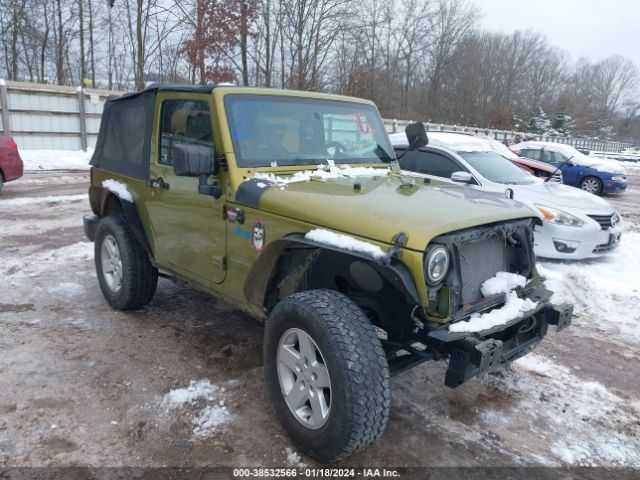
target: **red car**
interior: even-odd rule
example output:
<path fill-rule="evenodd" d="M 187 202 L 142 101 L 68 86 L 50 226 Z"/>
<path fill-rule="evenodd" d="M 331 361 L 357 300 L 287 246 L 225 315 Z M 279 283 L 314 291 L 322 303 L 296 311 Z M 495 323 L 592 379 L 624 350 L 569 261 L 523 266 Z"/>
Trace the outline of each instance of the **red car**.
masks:
<path fill-rule="evenodd" d="M 545 179 L 552 175 L 552 177 L 549 181 L 560 183 L 563 183 L 562 172 L 555 167 L 544 162 L 524 157 L 513 151 L 500 142 L 487 136 L 476 135 L 487 140 L 492 149 L 518 166 L 522 169 L 535 176 Z"/>
<path fill-rule="evenodd" d="M 15 141 L 11 137 L 4 135 L 0 135 L 0 192 L 4 184 L 5 183 L 20 178 L 23 174 L 23 163 L 18 152 L 18 147 Z"/>

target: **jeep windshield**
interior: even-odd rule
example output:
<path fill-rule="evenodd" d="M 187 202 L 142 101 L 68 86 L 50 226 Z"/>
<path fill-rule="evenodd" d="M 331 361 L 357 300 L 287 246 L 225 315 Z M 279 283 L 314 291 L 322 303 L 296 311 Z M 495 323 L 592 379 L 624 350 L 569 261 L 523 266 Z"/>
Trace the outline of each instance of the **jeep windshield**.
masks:
<path fill-rule="evenodd" d="M 540 181 L 497 153 L 488 151 L 484 152 L 480 151 L 469 152 L 463 151 L 456 152 L 484 177 L 494 183 L 509 184 L 533 184 Z"/>
<path fill-rule="evenodd" d="M 354 102 L 267 95 L 232 94 L 225 97 L 225 105 L 237 166 L 243 168 L 320 165 L 332 160 L 337 164 L 384 164 L 396 159 L 377 110 L 369 105 Z"/>

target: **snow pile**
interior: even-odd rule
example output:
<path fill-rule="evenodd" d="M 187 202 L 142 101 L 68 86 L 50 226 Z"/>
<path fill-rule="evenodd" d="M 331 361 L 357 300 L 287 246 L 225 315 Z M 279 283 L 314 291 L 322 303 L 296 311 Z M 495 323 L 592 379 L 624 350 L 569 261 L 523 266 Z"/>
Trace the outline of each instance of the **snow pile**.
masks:
<path fill-rule="evenodd" d="M 194 418 L 192 422 L 195 427 L 193 431 L 194 435 L 197 437 L 203 438 L 211 436 L 222 424 L 226 423 L 232 419 L 232 417 L 228 410 L 223 404 L 207 406 L 201 410 L 197 417 Z"/>
<path fill-rule="evenodd" d="M 637 422 L 640 417 L 640 402 L 632 402 L 613 393 L 600 383 L 582 380 L 567 369 L 542 356 L 530 354 L 514 362 L 515 374 L 508 374 L 501 380 L 496 380 L 498 388 L 511 392 L 518 391 L 520 401 L 512 407 L 512 412 L 502 412 L 502 416 L 513 415 L 520 417 L 526 412 L 535 428 L 530 429 L 532 435 L 539 433 L 545 437 L 562 438 L 552 443 L 542 442 L 543 446 L 549 449 L 549 453 L 563 463 L 584 466 L 640 466 L 640 428 Z"/>
<path fill-rule="evenodd" d="M 191 380 L 188 386 L 184 388 L 174 389 L 170 391 L 162 398 L 161 405 L 165 407 L 167 413 L 173 410 L 183 411 L 188 407 L 197 406 L 201 407 L 197 414 L 188 414 L 190 418 L 190 423 L 194 426 L 193 433 L 194 437 L 201 438 L 205 438 L 210 436 L 214 433 L 224 424 L 232 420 L 234 418 L 225 405 L 225 401 L 219 398 L 225 391 L 225 389 L 216 385 L 205 379 L 199 380 Z"/>
<path fill-rule="evenodd" d="M 202 380 L 191 380 L 189 386 L 185 388 L 175 389 L 168 392 L 163 398 L 163 404 L 171 408 L 179 407 L 186 404 L 190 404 L 200 399 L 211 400 L 220 393 L 224 392 L 224 389 L 213 384 L 208 380 L 204 379 Z"/>
<path fill-rule="evenodd" d="M 298 468 L 306 468 L 307 464 L 302 461 L 300 455 L 296 451 L 289 447 L 284 450 L 287 456 L 287 462 L 292 466 Z"/>
<path fill-rule="evenodd" d="M 333 160 L 327 160 L 328 165 L 319 165 L 317 169 L 313 171 L 306 170 L 296 172 L 289 177 L 268 173 L 258 172 L 253 177 L 254 179 L 263 180 L 272 184 L 279 185 L 285 185 L 291 183 L 309 181 L 312 177 L 316 177 L 322 180 L 342 178 L 385 176 L 391 171 L 387 168 L 359 167 L 351 167 L 347 165 L 338 167 Z"/>
<path fill-rule="evenodd" d="M 593 333 L 600 336 L 603 332 L 617 336 L 619 340 L 635 346 L 640 340 L 640 273 L 640 231 L 627 231 L 622 237 L 621 243 L 615 251 L 608 255 L 599 259 L 571 263 L 547 261 L 538 263 L 539 273 L 546 278 L 545 286 L 554 293 L 552 303 L 570 303 L 574 305 L 575 316 L 573 323 L 580 326 L 580 334 Z"/>
<path fill-rule="evenodd" d="M 87 194 L 77 194 L 75 195 L 64 195 L 40 197 L 29 197 L 6 199 L 0 200 L 0 204 L 4 207 L 13 206 L 20 206 L 37 204 L 42 203 L 51 204 L 67 202 L 74 202 L 88 199 Z"/>
<path fill-rule="evenodd" d="M 518 287 L 525 287 L 527 280 L 524 276 L 508 272 L 498 272 L 494 277 L 484 282 L 481 288 L 482 294 L 486 297 L 500 293 L 507 293 Z"/>
<path fill-rule="evenodd" d="M 486 313 L 472 315 L 469 320 L 457 322 L 449 327 L 449 332 L 477 332 L 489 329 L 499 325 L 503 325 L 525 313 L 526 312 L 535 308 L 537 304 L 529 299 L 523 299 L 518 297 L 517 293 L 513 290 L 517 287 L 523 287 L 526 283 L 526 278 L 519 275 L 506 272 L 498 272 L 493 278 L 489 279 L 483 283 L 481 290 L 484 296 L 494 295 L 500 293 L 506 293 L 505 303 L 502 307 L 494 309 Z"/>
<path fill-rule="evenodd" d="M 386 256 L 385 252 L 379 247 L 370 243 L 358 240 L 350 236 L 322 229 L 315 229 L 308 232 L 305 236 L 306 239 L 322 244 L 340 248 L 352 252 L 365 253 L 363 254 L 369 255 L 376 259 L 380 259 Z"/>
<path fill-rule="evenodd" d="M 624 167 L 628 174 L 636 175 L 640 175 L 640 162 L 620 161 L 619 163 Z"/>
<path fill-rule="evenodd" d="M 85 152 L 81 150 L 76 151 L 62 150 L 24 150 L 20 149 L 19 153 L 24 165 L 24 170 L 88 170 L 90 167 L 89 162 L 93 154 L 93 150 L 89 150 Z"/>
<path fill-rule="evenodd" d="M 129 202 L 133 203 L 133 198 L 131 194 L 124 183 L 114 180 L 109 179 L 102 182 L 102 186 L 114 193 L 121 199 Z"/>

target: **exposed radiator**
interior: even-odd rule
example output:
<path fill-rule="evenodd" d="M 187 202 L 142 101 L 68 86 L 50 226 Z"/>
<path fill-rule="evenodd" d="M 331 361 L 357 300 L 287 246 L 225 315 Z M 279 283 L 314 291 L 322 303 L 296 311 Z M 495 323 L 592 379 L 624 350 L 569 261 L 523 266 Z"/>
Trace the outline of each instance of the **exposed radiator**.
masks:
<path fill-rule="evenodd" d="M 465 242 L 459 246 L 461 275 L 462 279 L 462 304 L 466 304 L 476 302 L 482 298 L 481 287 L 486 280 L 494 276 L 498 271 L 506 271 L 505 244 L 501 238 L 495 236 L 480 241 L 470 242 Z"/>

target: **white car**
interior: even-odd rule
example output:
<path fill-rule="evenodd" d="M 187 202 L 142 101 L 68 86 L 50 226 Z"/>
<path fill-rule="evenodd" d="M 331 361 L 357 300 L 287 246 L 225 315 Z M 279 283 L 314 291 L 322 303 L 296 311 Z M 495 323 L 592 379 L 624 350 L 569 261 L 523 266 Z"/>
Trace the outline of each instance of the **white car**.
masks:
<path fill-rule="evenodd" d="M 542 225 L 535 228 L 535 252 L 537 256 L 558 259 L 583 259 L 601 256 L 613 250 L 619 243 L 623 228 L 621 217 L 606 200 L 578 189 L 556 183 L 546 182 L 527 173 L 494 151 L 483 139 L 455 133 L 429 132 L 429 145 L 414 151 L 406 152 L 407 140 L 405 134 L 391 134 L 391 139 L 400 158 L 401 169 L 423 175 L 448 179 L 453 182 L 464 183 L 469 187 L 502 196 L 506 194 L 530 207 L 542 221 Z"/>

